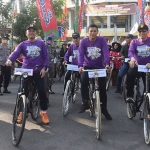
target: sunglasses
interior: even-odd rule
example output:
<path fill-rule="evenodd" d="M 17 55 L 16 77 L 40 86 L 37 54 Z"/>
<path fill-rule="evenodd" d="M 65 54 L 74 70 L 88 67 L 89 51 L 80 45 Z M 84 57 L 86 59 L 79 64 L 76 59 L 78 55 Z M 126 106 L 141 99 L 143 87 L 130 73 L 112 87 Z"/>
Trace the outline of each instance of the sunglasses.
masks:
<path fill-rule="evenodd" d="M 148 32 L 146 30 L 143 30 L 139 31 L 139 33 L 144 32 Z"/>

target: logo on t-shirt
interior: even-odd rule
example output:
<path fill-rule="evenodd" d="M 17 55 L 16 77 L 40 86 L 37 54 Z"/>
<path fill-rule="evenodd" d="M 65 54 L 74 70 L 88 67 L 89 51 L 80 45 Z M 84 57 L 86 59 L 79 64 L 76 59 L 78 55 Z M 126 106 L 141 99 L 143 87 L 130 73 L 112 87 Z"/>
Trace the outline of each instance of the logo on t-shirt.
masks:
<path fill-rule="evenodd" d="M 78 50 L 73 50 L 73 57 L 74 59 L 78 59 Z"/>
<path fill-rule="evenodd" d="M 27 52 L 27 56 L 29 56 L 33 58 L 39 56 L 40 55 L 39 51 L 41 50 L 39 47 L 31 45 L 32 46 L 27 46 L 27 49 L 25 49 L 29 52 Z"/>
<path fill-rule="evenodd" d="M 137 52 L 137 56 L 146 57 L 150 56 L 150 47 L 146 45 L 140 45 L 142 46 L 137 46 L 137 50 L 136 48 Z"/>
<path fill-rule="evenodd" d="M 92 59 L 96 59 L 101 56 L 101 49 L 96 47 L 87 47 L 87 49 L 88 55 L 86 55 Z"/>

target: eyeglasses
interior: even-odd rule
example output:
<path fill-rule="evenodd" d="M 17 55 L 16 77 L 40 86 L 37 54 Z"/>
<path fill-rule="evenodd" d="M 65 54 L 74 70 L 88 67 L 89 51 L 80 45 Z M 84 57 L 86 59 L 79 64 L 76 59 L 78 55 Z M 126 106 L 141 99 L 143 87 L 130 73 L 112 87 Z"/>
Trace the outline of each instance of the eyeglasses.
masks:
<path fill-rule="evenodd" d="M 146 30 L 143 30 L 139 31 L 139 33 L 144 32 L 148 32 Z"/>

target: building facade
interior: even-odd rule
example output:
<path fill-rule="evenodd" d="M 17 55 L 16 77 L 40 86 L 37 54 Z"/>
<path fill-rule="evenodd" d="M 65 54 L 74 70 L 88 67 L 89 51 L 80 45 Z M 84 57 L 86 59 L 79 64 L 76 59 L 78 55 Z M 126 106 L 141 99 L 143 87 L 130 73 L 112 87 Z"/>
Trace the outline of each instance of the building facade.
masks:
<path fill-rule="evenodd" d="M 139 0 L 122 0 L 124 1 L 116 0 L 87 0 L 83 1 L 87 4 L 92 5 L 97 5 L 100 7 L 104 7 L 105 11 L 107 11 L 106 7 L 120 7 L 122 5 L 124 5 L 128 7 L 128 5 L 135 5 L 134 10 L 133 12 L 126 14 L 110 14 L 107 12 L 103 14 L 95 15 L 94 14 L 90 16 L 91 15 L 84 15 L 82 30 L 81 35 L 82 37 L 87 36 L 87 27 L 92 23 L 96 24 L 97 25 L 99 29 L 100 35 L 104 36 L 110 40 L 114 37 L 121 38 L 125 36 L 129 33 L 136 22 L 138 23 L 139 21 L 139 9 L 137 5 L 137 1 Z M 70 37 L 72 33 L 73 31 L 74 33 L 73 27 L 75 15 L 75 4 L 73 1 L 69 0 L 67 0 L 68 17 L 69 27 L 68 33 L 67 36 Z M 137 32 L 133 35 L 137 36 Z M 110 11 L 110 9 L 107 10 Z"/>

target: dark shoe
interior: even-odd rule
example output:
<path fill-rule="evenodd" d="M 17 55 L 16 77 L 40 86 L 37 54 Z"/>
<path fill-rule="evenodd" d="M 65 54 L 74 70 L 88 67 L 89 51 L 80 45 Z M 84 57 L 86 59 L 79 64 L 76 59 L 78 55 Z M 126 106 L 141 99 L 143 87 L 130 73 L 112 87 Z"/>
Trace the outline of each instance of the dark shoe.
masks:
<path fill-rule="evenodd" d="M 7 94 L 12 93 L 6 89 L 4 89 L 3 93 L 9 93 Z"/>
<path fill-rule="evenodd" d="M 62 92 L 61 95 L 64 95 L 64 92 Z"/>
<path fill-rule="evenodd" d="M 87 110 L 91 108 L 90 107 L 89 104 L 82 104 L 81 108 L 79 109 L 78 113 L 84 113 L 86 109 Z"/>
<path fill-rule="evenodd" d="M 102 111 L 102 113 L 105 117 L 107 120 L 112 120 L 112 118 L 108 112 L 106 108 L 105 110 Z"/>
<path fill-rule="evenodd" d="M 115 93 L 121 93 L 121 90 L 117 90 L 116 88 Z"/>
<path fill-rule="evenodd" d="M 0 96 L 4 95 L 3 94 L 1 91 L 1 88 L 0 90 Z"/>
<path fill-rule="evenodd" d="M 51 94 L 55 94 L 56 93 L 51 90 L 49 90 L 50 95 Z"/>
<path fill-rule="evenodd" d="M 127 103 L 134 103 L 134 101 L 132 97 L 128 97 L 126 100 Z"/>

